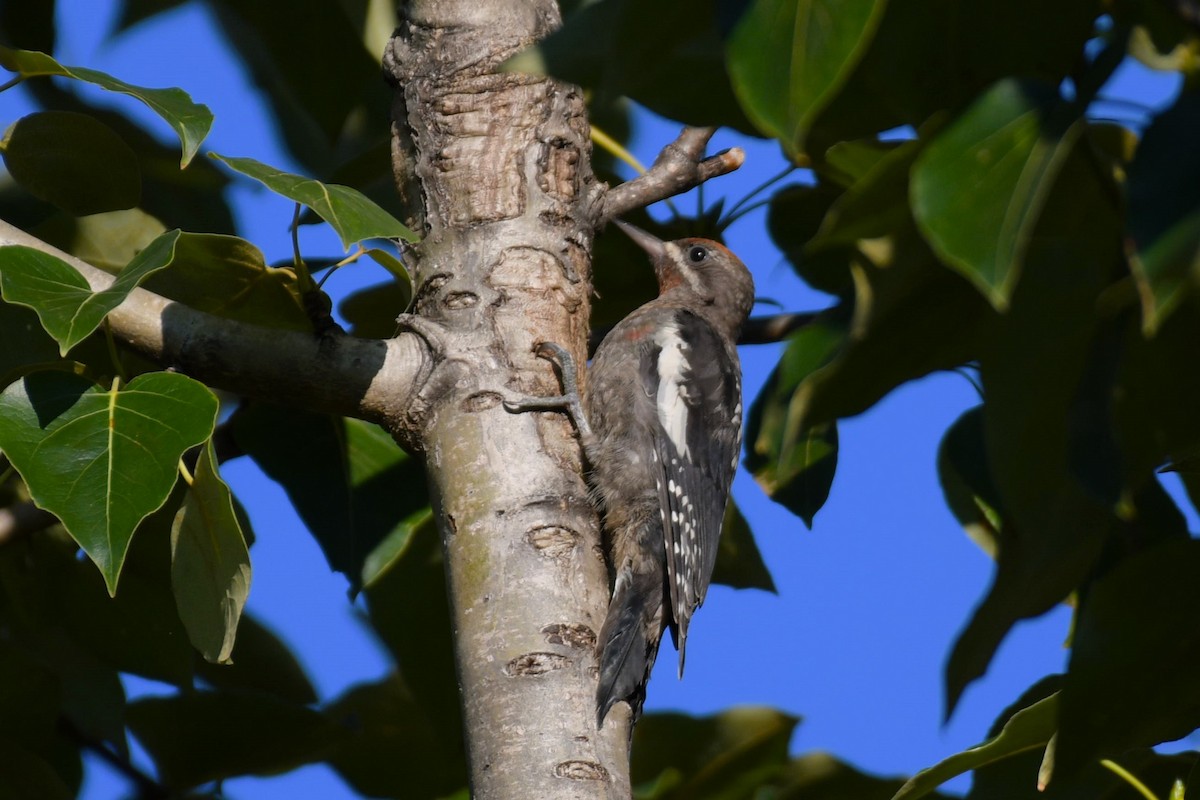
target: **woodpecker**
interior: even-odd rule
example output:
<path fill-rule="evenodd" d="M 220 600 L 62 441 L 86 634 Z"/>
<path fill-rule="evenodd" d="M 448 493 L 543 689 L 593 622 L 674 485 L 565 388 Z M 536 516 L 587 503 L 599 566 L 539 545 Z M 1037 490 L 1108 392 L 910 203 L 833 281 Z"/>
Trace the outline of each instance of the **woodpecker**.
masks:
<path fill-rule="evenodd" d="M 679 674 L 682 678 L 688 627 L 694 611 L 703 603 L 715 562 L 724 513 L 740 450 L 742 413 L 740 367 L 735 342 L 754 302 L 752 275 L 738 258 L 718 242 L 694 238 L 666 242 L 619 220 L 616 224 L 651 256 L 660 294 L 619 322 L 600 343 L 588 373 L 587 394 L 580 403 L 573 364 L 565 350 L 548 342 L 540 352 L 559 361 L 564 382 L 564 396 L 508 405 L 512 409 L 566 407 L 575 419 L 590 470 L 588 479 L 603 516 L 606 548 L 615 577 L 612 599 L 597 641 L 598 663 L 597 720 L 600 727 L 615 702 L 627 701 L 636 719 L 640 715 L 649 677 L 664 629 L 670 628 L 679 656 Z"/>

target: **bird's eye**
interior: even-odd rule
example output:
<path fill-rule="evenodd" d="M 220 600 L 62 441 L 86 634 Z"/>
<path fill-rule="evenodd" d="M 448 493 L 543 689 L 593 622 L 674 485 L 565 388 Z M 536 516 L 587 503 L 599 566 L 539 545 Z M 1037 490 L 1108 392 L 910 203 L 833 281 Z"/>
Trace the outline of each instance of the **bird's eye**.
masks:
<path fill-rule="evenodd" d="M 699 263 L 705 260 L 708 255 L 708 250 L 702 246 L 692 246 L 688 252 L 688 257 L 692 263 Z"/>

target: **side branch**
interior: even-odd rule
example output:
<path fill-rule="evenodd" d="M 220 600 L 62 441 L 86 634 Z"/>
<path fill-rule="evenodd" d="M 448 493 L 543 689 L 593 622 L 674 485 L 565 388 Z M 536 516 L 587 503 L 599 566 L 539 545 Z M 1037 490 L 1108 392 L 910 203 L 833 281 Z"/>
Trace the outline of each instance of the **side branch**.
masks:
<path fill-rule="evenodd" d="M 387 341 L 359 339 L 348 336 L 326 337 L 244 323 L 201 312 L 143 289 L 136 289 L 107 317 L 115 338 L 150 360 L 231 392 L 268 401 L 359 418 L 379 423 L 394 434 L 407 416 L 411 398 L 415 397 L 432 368 L 431 356 L 421 337 L 409 333 Z M 108 288 L 114 277 L 0 220 L 0 245 L 20 245 L 39 250 L 69 263 L 97 291 Z"/>
<path fill-rule="evenodd" d="M 736 147 L 706 158 L 703 151 L 716 130 L 712 128 L 685 128 L 677 139 L 665 148 L 645 174 L 611 189 L 605 195 L 599 220 L 601 224 L 630 211 L 687 191 L 712 178 L 729 173 L 741 166 L 744 160 L 744 152 Z"/>

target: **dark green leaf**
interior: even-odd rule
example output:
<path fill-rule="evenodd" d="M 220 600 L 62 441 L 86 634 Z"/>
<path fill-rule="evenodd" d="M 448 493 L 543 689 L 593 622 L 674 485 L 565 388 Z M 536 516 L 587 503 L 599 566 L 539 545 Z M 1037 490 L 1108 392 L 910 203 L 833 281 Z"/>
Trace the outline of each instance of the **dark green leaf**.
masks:
<path fill-rule="evenodd" d="M 0 397 L 0 446 L 24 479 L 35 502 L 58 516 L 102 572 L 110 593 L 114 593 L 131 537 L 140 521 L 163 504 L 175 483 L 178 462 L 184 451 L 206 439 L 213 431 L 218 403 L 208 388 L 181 374 L 155 373 L 139 376 L 123 389 L 100 390 L 86 380 L 63 372 L 36 373 L 8 387 Z"/>
<path fill-rule="evenodd" d="M 915 143 L 897 146 L 875 161 L 831 206 L 817 236 L 806 247 L 806 253 L 847 253 L 853 289 L 851 316 L 845 340 L 835 357 L 809 377 L 804 386 L 803 416 L 813 425 L 865 411 L 898 385 L 937 370 L 952 369 L 976 358 L 994 320 L 985 302 L 965 281 L 939 263 L 917 231 L 907 207 L 909 167 L 919 151 Z M 836 312 L 839 319 L 847 313 L 848 300 Z"/>
<path fill-rule="evenodd" d="M 175 230 L 162 235 L 133 258 L 107 289 L 94 292 L 85 278 L 70 265 L 54 256 L 23 246 L 0 247 L 0 288 L 6 301 L 31 307 L 37 312 L 43 326 L 60 345 L 60 354 L 65 356 L 68 351 L 98 328 L 106 315 L 122 303 L 131 291 L 151 274 L 168 266 L 174 258 L 179 231 Z"/>
<path fill-rule="evenodd" d="M 693 798 L 708 800 L 729 800 L 751 796 L 758 787 L 778 776 L 787 763 L 787 747 L 798 719 L 773 709 L 743 705 L 714 716 L 701 718 L 677 714 L 651 714 L 644 717 L 634 729 L 631 771 L 632 782 L 637 787 L 660 779 L 665 772 L 675 771 L 680 781 L 660 784 L 660 792 L 636 794 L 640 799 Z"/>
<path fill-rule="evenodd" d="M 0 762 L 0 796 L 14 800 L 72 800 L 77 794 L 65 783 L 51 763 L 26 748 L 27 744 L 0 738 L 0 745 L 4 748 L 5 756 Z"/>
<path fill-rule="evenodd" d="M 135 152 L 109 127 L 89 115 L 63 111 L 42 111 L 23 117 L 9 128 L 0 144 L 0 152 L 12 178 L 33 195 L 77 216 L 136 206 L 141 198 L 141 177 Z"/>
<path fill-rule="evenodd" d="M 0 388 L 6 386 L 18 377 L 26 368 L 55 361 L 59 358 L 58 346 L 42 327 L 35 312 L 25 307 L 7 303 L 0 303 Z"/>
<path fill-rule="evenodd" d="M 1003 522 L 1000 500 L 990 471 L 985 442 L 983 408 L 978 406 L 961 415 L 943 437 L 937 460 L 939 479 L 947 505 L 973 541 L 993 559 L 997 555 Z"/>
<path fill-rule="evenodd" d="M 172 269 L 155 274 L 143 285 L 146 289 L 210 314 L 264 326 L 310 332 L 311 323 L 304 311 L 294 271 L 268 267 L 260 250 L 248 241 L 232 236 L 184 233 L 180 236 Z"/>
<path fill-rule="evenodd" d="M 401 797 L 419 800 L 444 798 L 466 784 L 468 776 L 464 751 L 461 742 L 447 742 L 436 737 L 427 717 L 399 677 L 395 675 L 381 682 L 356 686 L 325 709 L 324 713 L 349 733 L 345 740 L 329 758 L 330 763 L 358 792 L 371 797 Z"/>
<path fill-rule="evenodd" d="M 138 23 L 184 4 L 187 0 L 124 0 L 116 31 L 121 32 Z"/>
<path fill-rule="evenodd" d="M 365 591 L 371 624 L 404 672 L 404 680 L 438 738 L 445 746 L 458 747 L 462 739 L 459 690 L 455 677 L 453 630 L 447 595 L 440 535 L 430 514 L 424 522 L 416 525 L 409 535 L 394 533 L 372 552 L 367 564 L 375 568 Z"/>
<path fill-rule="evenodd" d="M 921 128 L 940 111 L 957 112 L 988 86 L 1005 77 L 1041 78 L 1054 86 L 1079 66 L 1085 42 L 1094 36 L 1093 22 L 1103 12 L 1097 0 L 1063 0 L 1050 4 L 1037 0 L 976 0 L 965 4 L 955 0 L 907 0 L 888 3 L 869 45 L 837 92 L 812 121 L 810 149 L 816 156 L 840 142 L 868 137 L 906 124 Z"/>
<path fill-rule="evenodd" d="M 62 216 L 52 219 L 35 231 L 40 238 L 66 252 L 114 275 L 119 273 L 123 267 L 167 230 L 161 222 L 140 208 L 98 214 L 76 219 Z M 180 240 L 186 239 L 187 234 L 180 234 Z"/>
<path fill-rule="evenodd" d="M 893 800 L 913 800 L 925 796 L 950 779 L 969 771 L 1032 749 L 1044 749 L 1057 729 L 1058 695 L 1054 694 L 1014 714 L 999 733 L 985 742 L 950 757 L 918 773 L 897 792 Z"/>
<path fill-rule="evenodd" d="M 182 146 L 181 168 L 188 165 L 212 127 L 213 115 L 207 106 L 194 103 L 186 93 L 179 88 L 149 89 L 131 85 L 96 70 L 61 65 L 45 53 L 0 47 L 0 65 L 27 78 L 38 76 L 62 76 L 88 82 L 107 90 L 132 96 L 144 103 L 167 122 L 176 131 Z"/>
<path fill-rule="evenodd" d="M 152 757 L 163 781 L 171 787 L 184 788 L 232 776 L 276 774 L 327 758 L 346 738 L 347 732 L 316 711 L 265 695 L 227 692 L 193 692 L 174 696 L 144 699 L 130 705 L 128 712 L 129 726 L 134 735 Z"/>
<path fill-rule="evenodd" d="M 712 582 L 739 589 L 754 588 L 775 592 L 776 587 L 758 549 L 749 525 L 732 498 L 726 508 Z"/>
<path fill-rule="evenodd" d="M 128 753 L 124 721 L 125 693 L 116 670 L 74 642 L 59 629 L 42 629 L 29 633 L 28 649 L 57 676 L 61 698 L 61 712 L 77 730 L 97 741 L 109 743 L 121 754 Z"/>
<path fill-rule="evenodd" d="M 746 466 L 769 496 L 798 515 L 811 527 L 813 517 L 827 499 L 836 467 L 837 453 L 837 433 L 833 422 L 810 427 L 804 416 L 806 379 L 830 359 L 842 342 L 844 334 L 839 327 L 823 322 L 815 322 L 792 336 L 786 351 L 761 392 L 752 405 L 748 417 Z"/>
<path fill-rule="evenodd" d="M 397 316 L 406 310 L 411 299 L 411 291 L 397 282 L 393 281 L 384 284 L 367 288 L 351 294 L 341 301 L 338 308 L 341 315 L 352 326 L 350 330 L 352 335 L 364 338 L 385 339 L 393 337 L 397 330 Z"/>
<path fill-rule="evenodd" d="M 305 523 L 317 539 L 332 567 L 347 574 L 354 592 L 362 586 L 364 561 L 374 548 L 393 532 L 408 530 L 411 516 L 427 506 L 423 466 L 409 457 L 376 425 L 324 415 L 256 404 L 239 411 L 233 431 L 239 444 L 269 476 L 283 485 Z"/>
<path fill-rule="evenodd" d="M 1200 687 L 1194 679 L 1200 667 L 1200 630 L 1194 623 L 1200 616 L 1200 541 L 1187 539 L 1166 542 L 1127 560 L 1093 583 L 1082 602 L 1076 624 L 1069 668 L 1062 694 L 1061 730 L 1057 749 L 1056 772 L 1068 777 L 1086 763 L 1134 747 L 1147 747 L 1182 737 L 1200 726 Z"/>
<path fill-rule="evenodd" d="M 658 114 L 690 125 L 731 127 L 745 133 L 756 133 L 734 96 L 724 61 L 720 0 L 607 0 L 588 4 L 566 17 L 563 28 L 506 64 L 506 69 L 550 75 L 592 89 L 602 105 L 619 95 L 626 95 Z"/>
<path fill-rule="evenodd" d="M 0 739 L 24 742 L 28 747 L 41 748 L 54 733 L 60 707 L 60 684 L 53 672 L 20 649 L 8 643 L 0 644 Z"/>
<path fill-rule="evenodd" d="M 957 641 L 946 668 L 948 713 L 952 711 L 963 689 L 984 671 L 1001 641 L 1017 620 L 1042 614 L 1073 592 L 1089 572 L 1117 521 L 1111 509 L 1086 490 L 1071 468 L 1069 427 L 1097 330 L 1097 301 L 1118 263 L 1121 246 L 1113 193 L 1087 159 L 1077 152 L 1064 166 L 1028 248 L 1025 273 L 1013 296 L 1010 310 L 996 321 L 991 345 L 983 349 L 980 360 L 985 399 L 985 433 L 990 469 L 1004 514 L 995 582 Z"/>
<path fill-rule="evenodd" d="M 795 159 L 804 153 L 810 126 L 818 111 L 832 99 L 868 46 L 884 10 L 884 0 L 755 0 L 736 27 L 728 48 L 728 62 L 734 88 L 744 110 L 761 131 L 775 137 Z"/>
<path fill-rule="evenodd" d="M 228 664 L 234 645 L 239 621 L 250 589 L 251 569 L 248 549 L 235 512 L 229 489 L 217 472 L 216 460 L 211 439 L 202 446 L 191 485 L 172 526 L 172 585 L 178 610 L 191 642 L 207 661 Z"/>
<path fill-rule="evenodd" d="M 1193 291 L 1200 274 L 1200 152 L 1193 144 L 1200 125 L 1200 93 L 1183 94 L 1175 105 L 1156 118 L 1145 133 L 1129 171 L 1128 187 L 1129 229 L 1134 245 L 1131 255 L 1131 265 L 1141 293 L 1145 332 L 1151 336 L 1185 293 Z"/>
<path fill-rule="evenodd" d="M 328 2 L 324 0 L 258 0 L 252 3 L 215 0 L 210 6 L 217 23 L 269 103 L 273 118 L 279 121 L 279 131 L 290 152 L 312 173 L 326 175 L 337 157 L 368 150 L 389 127 L 392 90 L 380 76 L 381 47 L 370 52 L 364 42 L 365 31 L 348 12 L 348 6 L 363 3 Z M 315 57 L 312 49 L 298 43 L 319 43 L 320 51 L 337 54 L 336 58 Z M 288 25 L 280 25 L 280 19 L 289 19 Z"/>
<path fill-rule="evenodd" d="M 842 189 L 824 181 L 814 186 L 802 185 L 785 187 L 773 196 L 768 209 L 767 228 L 772 240 L 790 262 L 795 272 L 810 286 L 820 291 L 840 296 L 849 295 L 852 291 L 849 248 L 827 248 L 816 252 L 809 250 L 809 243 L 815 237 L 831 207 L 842 194 Z"/>
<path fill-rule="evenodd" d="M 199 659 L 195 668 L 198 676 L 216 689 L 249 690 L 273 695 L 282 700 L 300 705 L 316 703 L 316 692 L 300 664 L 284 642 L 249 614 L 244 614 L 241 619 L 230 663 L 217 665 Z"/>
<path fill-rule="evenodd" d="M 914 166 L 911 188 L 912 209 L 922 231 L 941 259 L 969 279 L 999 311 L 1008 307 L 1032 235 L 1042 209 L 1082 126 L 1067 127 L 1052 116 L 1058 99 L 1051 86 L 1008 80 L 996 84 L 927 146 Z"/>
<path fill-rule="evenodd" d="M 351 187 L 334 184 L 329 184 L 282 171 L 248 158 L 225 157 L 212 152 L 213 157 L 232 169 L 259 181 L 276 193 L 309 207 L 333 227 L 347 250 L 354 243 L 375 238 L 401 239 L 410 242 L 418 241 L 417 235 L 368 198 Z"/>
<path fill-rule="evenodd" d="M 111 668 L 183 687 L 191 685 L 193 650 L 178 616 L 170 584 L 170 526 L 183 496 L 181 481 L 165 505 L 140 524 L 131 546 L 116 597 L 110 597 L 103 579 L 91 565 L 78 559 L 76 549 L 61 552 L 43 562 L 39 575 L 53 587 L 49 623 L 60 626 L 74 642 Z"/>
<path fill-rule="evenodd" d="M 793 759 L 786 765 L 780 777 L 771 788 L 754 797 L 775 800 L 890 800 L 902 784 L 901 780 L 893 778 L 882 778 L 867 774 L 823 752 L 813 752 Z M 934 794 L 941 800 L 946 800 L 947 796 Z"/>

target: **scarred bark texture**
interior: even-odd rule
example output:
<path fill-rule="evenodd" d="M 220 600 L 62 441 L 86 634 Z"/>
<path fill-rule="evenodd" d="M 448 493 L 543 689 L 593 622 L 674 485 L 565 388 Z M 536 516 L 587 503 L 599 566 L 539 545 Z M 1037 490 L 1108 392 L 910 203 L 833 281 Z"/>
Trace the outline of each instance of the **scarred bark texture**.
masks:
<path fill-rule="evenodd" d="M 537 342 L 559 341 L 582 363 L 586 358 L 591 245 L 603 192 L 590 171 L 590 142 L 584 102 L 577 89 L 546 78 L 497 72 L 495 67 L 560 24 L 553 0 L 427 0 L 408 4 L 384 64 L 398 85 L 395 152 L 397 176 L 422 200 L 424 230 L 414 267 L 416 329 L 426 336 L 437 363 L 405 441 L 424 453 L 445 549 L 474 798 L 628 798 L 627 720 L 596 730 L 594 643 L 607 601 L 608 583 L 596 517 L 582 479 L 579 447 L 567 417 L 553 413 L 509 414 L 501 402 L 509 394 L 555 394 L 559 389 L 551 366 L 533 354 Z"/>
<path fill-rule="evenodd" d="M 580 365 L 586 361 L 593 236 L 612 217 L 687 189 L 741 165 L 740 150 L 703 158 L 711 131 L 688 130 L 664 151 L 648 174 L 611 191 L 593 177 L 586 107 L 578 89 L 546 77 L 500 72 L 499 65 L 561 24 L 555 0 L 413 0 L 402 7 L 402 20 L 383 62 L 395 85 L 393 156 L 397 184 L 417 212 L 412 222 L 424 235 L 412 262 L 416 291 L 413 317 L 402 322 L 427 341 L 435 367 L 405 417 L 411 424 L 395 434 L 411 448 L 424 453 L 444 544 L 474 798 L 629 798 L 629 712 L 621 703 L 597 731 L 595 639 L 607 606 L 609 585 L 597 518 L 581 476 L 581 451 L 570 423 L 562 413 L 509 414 L 501 401 L 507 396 L 556 395 L 560 388 L 551 366 L 533 353 L 546 340 L 565 346 Z"/>

